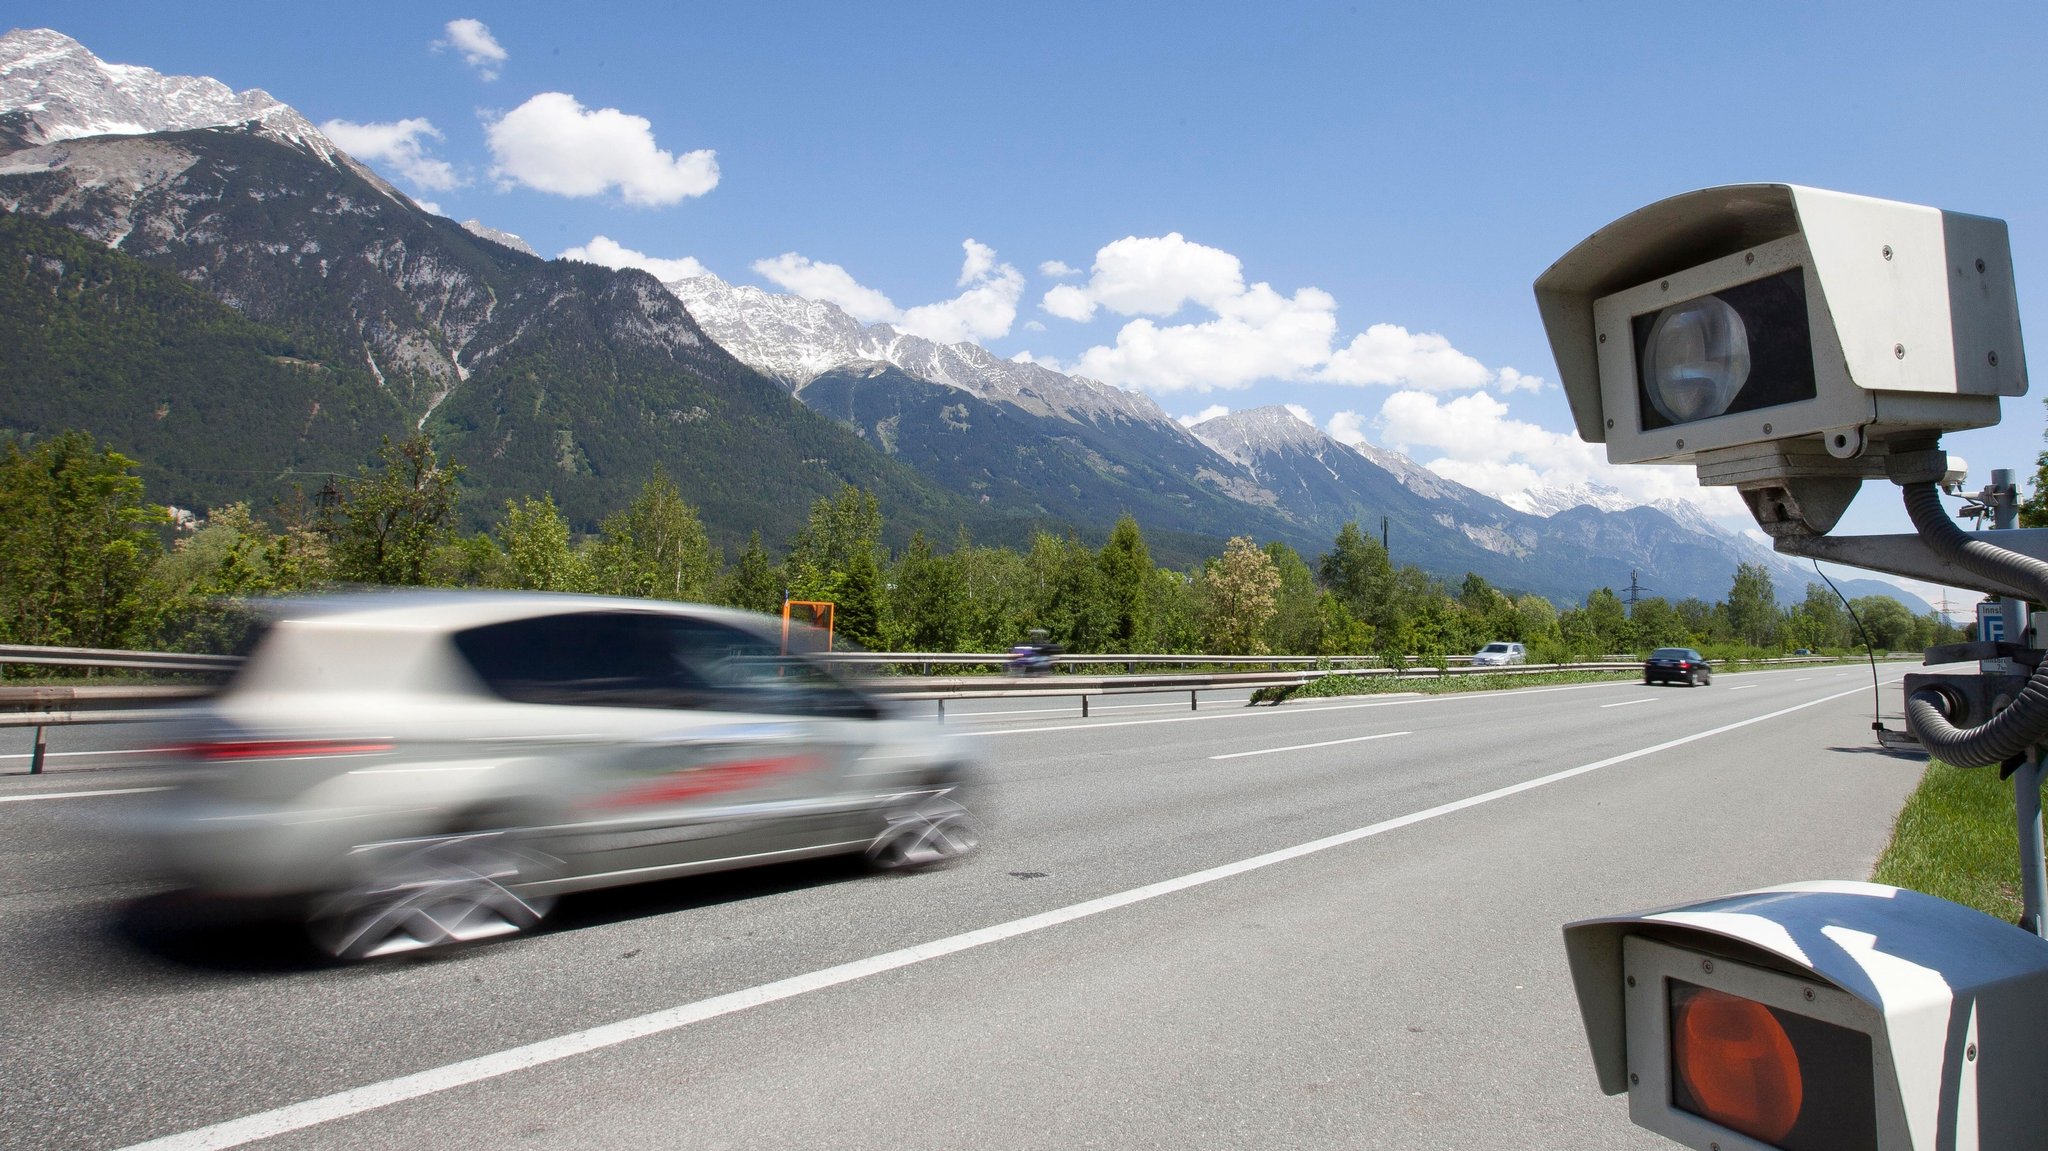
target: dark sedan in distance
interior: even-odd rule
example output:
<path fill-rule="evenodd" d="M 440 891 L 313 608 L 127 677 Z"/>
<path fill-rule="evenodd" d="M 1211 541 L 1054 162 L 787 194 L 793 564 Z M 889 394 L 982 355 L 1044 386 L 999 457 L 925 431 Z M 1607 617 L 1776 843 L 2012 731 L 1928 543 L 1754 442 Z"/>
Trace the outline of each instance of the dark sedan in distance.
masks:
<path fill-rule="evenodd" d="M 1693 649 L 1668 647 L 1655 649 L 1646 660 L 1644 667 L 1644 684 L 1656 684 L 1661 682 L 1684 683 L 1691 687 L 1711 683 L 1711 671 L 1708 663 L 1700 653 Z"/>

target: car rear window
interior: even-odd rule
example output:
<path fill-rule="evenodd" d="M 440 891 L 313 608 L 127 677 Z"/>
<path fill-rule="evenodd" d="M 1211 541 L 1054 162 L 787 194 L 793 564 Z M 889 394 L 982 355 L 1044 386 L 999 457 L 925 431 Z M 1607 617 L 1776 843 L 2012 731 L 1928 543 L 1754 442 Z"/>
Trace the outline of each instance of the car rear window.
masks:
<path fill-rule="evenodd" d="M 1697 657 L 1689 649 L 1661 648 L 1656 650 L 1651 654 L 1651 659 L 1682 660 Z"/>
<path fill-rule="evenodd" d="M 774 641 L 719 622 L 652 612 L 577 612 L 512 621 L 464 630 L 452 637 L 455 648 L 494 694 L 516 702 L 553 705 L 677 708 L 870 717 L 876 713 L 871 703 L 801 657 L 783 655 Z"/>

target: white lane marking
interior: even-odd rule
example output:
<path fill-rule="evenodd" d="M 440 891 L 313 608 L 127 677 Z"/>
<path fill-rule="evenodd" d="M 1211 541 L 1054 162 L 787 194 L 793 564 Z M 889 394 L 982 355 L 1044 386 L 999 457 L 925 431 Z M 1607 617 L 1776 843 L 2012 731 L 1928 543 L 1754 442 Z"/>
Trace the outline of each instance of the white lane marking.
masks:
<path fill-rule="evenodd" d="M 1598 705 L 1603 709 L 1616 707 L 1627 706 L 1648 702 L 1655 702 L 1661 697 L 1651 696 L 1608 704 Z"/>
<path fill-rule="evenodd" d="M 171 790 L 166 786 L 105 789 L 86 791 L 46 793 L 0 796 L 0 803 L 89 797 L 110 795 L 133 794 Z"/>
<path fill-rule="evenodd" d="M 137 748 L 79 751 L 45 752 L 46 759 L 52 759 L 74 757 L 100 757 L 146 755 L 168 755 L 174 752 L 174 748 Z M 0 753 L 0 760 L 20 760 L 31 759 L 33 752 Z"/>
<path fill-rule="evenodd" d="M 1796 677 L 1794 682 L 1806 682 L 1815 677 L 1810 676 Z"/>
<path fill-rule="evenodd" d="M 1007 922 L 516 1047 L 133 1145 L 122 1151 L 218 1151 L 359 1114 L 613 1046 L 1035 932 L 1340 847 L 1860 693 L 1860 687 L 1330 836 Z"/>
<path fill-rule="evenodd" d="M 1413 734 L 1405 731 L 1386 733 L 1326 741 L 1308 744 L 1224 754 L 1211 756 L 1210 760 L 1221 760 L 1310 749 L 1383 739 Z"/>
<path fill-rule="evenodd" d="M 1733 691 L 1749 690 L 1762 685 L 1756 684 L 1746 684 L 1732 687 L 1728 690 Z"/>

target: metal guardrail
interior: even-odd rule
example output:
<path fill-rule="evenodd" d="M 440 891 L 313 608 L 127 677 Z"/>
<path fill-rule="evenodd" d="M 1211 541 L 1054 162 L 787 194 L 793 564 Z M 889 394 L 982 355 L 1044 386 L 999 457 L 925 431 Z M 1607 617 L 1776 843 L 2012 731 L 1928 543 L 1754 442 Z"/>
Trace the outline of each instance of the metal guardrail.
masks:
<path fill-rule="evenodd" d="M 1528 664 L 1480 667 L 1378 666 L 1378 657 L 1269 657 L 1150 655 L 1061 655 L 1056 665 L 1268 666 L 1268 671 L 1159 674 L 1086 675 L 1054 672 L 1031 676 L 866 676 L 860 682 L 870 690 L 898 700 L 937 701 L 940 720 L 948 699 L 1027 697 L 1079 697 L 1082 717 L 1088 717 L 1091 698 L 1109 695 L 1188 691 L 1193 710 L 1201 691 L 1271 687 L 1297 687 L 1324 676 L 1427 678 L 1478 674 L 1521 675 L 1565 671 L 1635 671 L 1642 663 L 1633 659 L 1571 664 Z M 0 686 L 0 727 L 35 727 L 30 774 L 43 772 L 46 727 L 86 723 L 132 722 L 161 717 L 165 708 L 206 698 L 209 686 Z M 241 657 L 0 645 L 0 663 L 212 673 L 233 671 Z M 853 666 L 986 666 L 1007 664 L 1008 653 L 833 653 L 830 662 Z M 1833 662 L 1832 657 L 1812 656 L 1755 661 L 1782 664 Z"/>
<path fill-rule="evenodd" d="M 235 656 L 15 645 L 0 645 L 0 664 L 15 664 L 106 669 L 220 673 L 232 671 L 241 664 L 241 657 Z"/>

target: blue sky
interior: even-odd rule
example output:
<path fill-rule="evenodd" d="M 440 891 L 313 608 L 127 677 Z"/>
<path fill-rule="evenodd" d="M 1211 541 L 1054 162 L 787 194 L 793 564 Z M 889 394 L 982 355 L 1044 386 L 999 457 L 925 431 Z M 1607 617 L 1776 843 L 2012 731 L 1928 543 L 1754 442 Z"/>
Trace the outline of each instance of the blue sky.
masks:
<path fill-rule="evenodd" d="M 2048 334 L 2048 165 L 2041 91 L 2048 13 L 2040 4 L 1724 3 L 1178 5 L 607 5 L 573 12 L 561 5 L 15 3 L 8 22 L 64 31 L 105 59 L 265 89 L 316 121 L 359 125 L 357 153 L 439 211 L 521 234 L 541 252 L 693 261 L 728 280 L 828 294 L 883 317 L 1149 390 L 1171 414 L 1292 402 L 1322 425 L 1406 451 L 1478 486 L 1592 477 L 1647 494 L 1696 494 L 1689 470 L 1605 470 L 1577 445 L 1529 288 L 1535 276 L 1590 231 L 1639 205 L 1699 186 L 1755 180 L 1801 183 L 2007 218 L 2012 230 L 2024 328 Z M 1950 438 L 1980 479 L 1996 464 L 2031 475 L 2044 421 L 2038 391 L 2008 403 L 2003 427 Z M 1893 493 L 1873 484 L 1850 514 L 1851 530 L 1906 530 Z"/>

